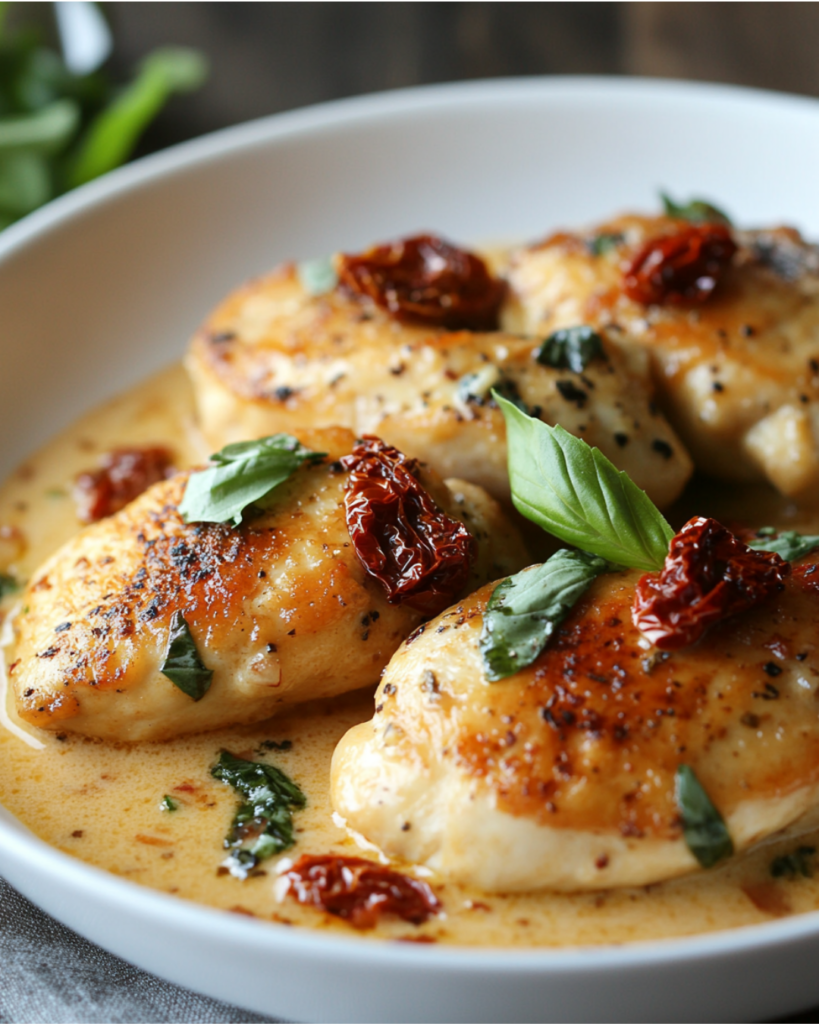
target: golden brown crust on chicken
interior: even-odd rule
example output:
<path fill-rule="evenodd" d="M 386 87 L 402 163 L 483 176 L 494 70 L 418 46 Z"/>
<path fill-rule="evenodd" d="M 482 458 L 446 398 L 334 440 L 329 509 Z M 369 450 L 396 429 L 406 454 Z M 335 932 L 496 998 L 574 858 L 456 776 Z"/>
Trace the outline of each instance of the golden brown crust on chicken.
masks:
<path fill-rule="evenodd" d="M 35 576 L 23 598 L 24 609 L 15 622 L 16 644 L 9 672 L 21 718 L 35 725 L 124 740 L 158 739 L 268 717 L 282 704 L 328 696 L 374 683 L 397 645 L 422 618 L 416 610 L 388 603 L 381 585 L 364 571 L 349 540 L 342 497 L 348 475 L 336 460 L 350 451 L 354 439 L 348 430 L 335 429 L 302 436 L 307 446 L 330 452 L 323 464 L 301 468 L 277 492 L 273 507 L 239 526 L 184 522 L 178 511 L 188 473 L 157 484 L 124 510 L 86 529 L 55 554 Z M 477 540 L 478 552 L 469 586 L 479 585 L 505 564 L 507 570 L 525 564 L 525 553 L 516 533 L 490 498 L 478 489 L 457 488 L 454 497 L 441 481 L 422 471 L 422 481 L 442 509 L 463 520 Z M 215 671 L 210 691 L 196 703 L 161 673 L 172 616 L 182 611 L 206 667 Z"/>
<path fill-rule="evenodd" d="M 819 609 L 819 589 L 809 560 L 796 568 L 780 595 L 711 629 L 700 643 L 673 654 L 660 654 L 649 647 L 632 624 L 630 609 L 638 573 L 606 574 L 594 583 L 534 665 L 493 684 L 484 677 L 478 642 L 491 584 L 420 629 L 395 654 L 378 689 L 374 719 L 350 731 L 337 747 L 333 771 L 333 804 L 350 825 L 389 854 L 426 863 L 443 874 L 493 890 L 541 888 L 578 889 L 650 883 L 697 868 L 683 841 L 674 776 L 680 763 L 690 766 L 727 822 L 737 849 L 742 849 L 786 827 L 809 827 L 819 807 L 819 650 L 814 629 Z"/>
<path fill-rule="evenodd" d="M 509 262 L 510 300 L 503 317 L 505 328 L 535 334 L 579 323 L 598 325 L 630 345 L 637 345 L 649 353 L 660 404 L 702 470 L 729 480 L 768 480 L 786 495 L 815 499 L 819 494 L 819 251 L 790 229 L 732 233 L 739 248 L 710 297 L 696 305 L 645 305 L 630 298 L 624 285 L 626 269 L 646 243 L 684 229 L 686 223 L 665 217 L 622 216 L 586 232 L 556 234 L 541 243 L 514 253 Z M 595 252 L 594 239 L 611 239 L 602 252 Z"/>
<path fill-rule="evenodd" d="M 652 405 L 647 367 L 630 361 L 613 345 L 606 344 L 606 358 L 593 361 L 582 375 L 537 364 L 534 358 L 536 343 L 509 334 L 434 331 L 397 322 L 378 308 L 336 291 L 313 297 L 302 288 L 295 269 L 290 265 L 235 292 L 227 298 L 193 339 L 186 363 L 194 384 L 202 429 L 214 448 L 235 440 L 338 423 L 359 433 L 375 433 L 413 457 L 421 458 L 444 477 L 456 475 L 479 484 L 500 500 L 509 501 L 503 416 L 490 398 L 490 387 L 508 387 L 546 422 L 560 424 L 599 448 L 664 507 L 678 496 L 691 472 L 690 459 L 668 424 Z"/>

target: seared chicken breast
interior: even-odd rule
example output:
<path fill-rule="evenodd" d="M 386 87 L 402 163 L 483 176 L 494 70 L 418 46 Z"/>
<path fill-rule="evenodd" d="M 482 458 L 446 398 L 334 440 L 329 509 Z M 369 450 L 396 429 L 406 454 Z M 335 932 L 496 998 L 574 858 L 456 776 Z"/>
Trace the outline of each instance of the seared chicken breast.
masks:
<path fill-rule="evenodd" d="M 582 374 L 537 363 L 537 343 L 510 334 L 437 329 L 399 321 L 373 303 L 337 288 L 319 296 L 307 293 L 294 266 L 287 266 L 230 294 L 193 339 L 186 362 L 195 390 L 201 427 L 212 446 L 273 433 L 341 423 L 359 434 L 372 433 L 428 464 L 444 477 L 455 475 L 479 484 L 501 501 L 509 501 L 504 420 L 489 393 L 493 387 L 523 403 L 546 423 L 558 423 L 598 447 L 645 490 L 659 506 L 666 506 L 679 495 L 692 470 L 690 460 L 677 436 L 654 406 L 645 358 L 628 359 L 615 345 L 606 343 L 604 356 L 591 362 Z"/>
<path fill-rule="evenodd" d="M 583 233 L 560 232 L 540 243 L 513 253 L 508 266 L 510 297 L 502 319 L 506 329 L 537 335 L 578 323 L 598 326 L 625 344 L 641 347 L 650 357 L 660 405 L 680 435 L 699 469 L 725 480 L 768 481 L 786 495 L 814 500 L 819 494 L 819 251 L 790 229 L 744 232 L 719 227 L 731 240 L 714 264 L 701 247 L 702 239 L 685 243 L 686 233 L 699 231 L 688 222 L 668 217 L 623 216 Z M 675 276 L 688 280 L 687 295 L 675 288 Z M 640 288 L 653 275 L 654 287 Z"/>
<path fill-rule="evenodd" d="M 737 852 L 791 827 L 794 832 L 814 827 L 819 817 L 819 647 L 816 634 L 819 600 L 813 561 L 796 563 L 781 592 L 755 608 L 715 625 L 697 644 L 672 653 L 654 650 L 632 624 L 631 609 L 638 573 L 623 571 L 598 577 L 533 665 L 497 682 L 487 682 L 478 643 L 491 584 L 416 631 L 395 654 L 377 691 L 374 719 L 349 730 L 336 749 L 332 769 L 332 804 L 349 825 L 392 857 L 426 865 L 445 877 L 490 891 L 587 890 L 652 883 L 695 870 L 699 864 L 686 845 L 674 786 L 679 765 L 688 765 L 725 821 Z"/>
<path fill-rule="evenodd" d="M 217 523 L 186 523 L 178 510 L 190 473 L 182 473 L 154 485 L 123 510 L 83 530 L 55 554 L 32 579 L 15 622 L 16 640 L 9 671 L 19 717 L 35 726 L 121 740 L 155 740 L 268 717 L 283 704 L 325 697 L 374 683 L 399 643 L 422 620 L 423 613 L 405 603 L 390 603 L 380 581 L 369 574 L 355 553 L 345 517 L 344 496 L 349 474 L 338 459 L 351 451 L 354 438 L 347 430 L 337 429 L 302 435 L 309 448 L 329 453 L 321 463 L 301 468 L 276 490 L 273 505 L 236 527 Z M 490 497 L 473 485 L 454 481 L 451 489 L 421 467 L 419 481 L 439 509 L 465 524 L 476 542 L 467 591 L 501 571 L 527 564 L 518 534 Z M 203 665 L 213 673 L 210 689 L 196 701 L 163 674 L 173 620 L 181 612 Z"/>

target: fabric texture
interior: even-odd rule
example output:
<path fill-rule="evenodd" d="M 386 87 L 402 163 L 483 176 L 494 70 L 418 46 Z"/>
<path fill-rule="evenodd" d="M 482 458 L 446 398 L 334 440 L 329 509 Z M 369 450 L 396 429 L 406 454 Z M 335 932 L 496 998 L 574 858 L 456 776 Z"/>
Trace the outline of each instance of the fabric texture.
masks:
<path fill-rule="evenodd" d="M 254 1024 L 273 1020 L 181 988 L 147 973 L 106 952 L 43 913 L 0 878 L 0 1024 L 142 1024 L 146 1022 L 194 1022 L 198 1024 Z"/>

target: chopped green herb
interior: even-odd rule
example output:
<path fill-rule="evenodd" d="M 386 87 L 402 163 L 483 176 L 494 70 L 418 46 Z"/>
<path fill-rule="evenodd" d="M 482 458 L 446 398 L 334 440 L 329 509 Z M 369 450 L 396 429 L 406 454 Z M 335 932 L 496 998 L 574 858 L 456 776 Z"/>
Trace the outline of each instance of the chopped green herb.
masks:
<path fill-rule="evenodd" d="M 481 403 L 487 399 L 492 388 L 497 385 L 501 378 L 501 374 L 497 367 L 492 364 L 487 364 L 478 371 L 464 375 L 458 382 L 457 391 L 458 398 L 462 403 L 477 402 Z"/>
<path fill-rule="evenodd" d="M 6 596 L 16 592 L 19 588 L 19 585 L 15 578 L 7 574 L 0 574 L 0 600 Z"/>
<path fill-rule="evenodd" d="M 500 397 L 513 406 L 523 414 L 528 416 L 530 411 L 526 403 L 520 395 L 518 385 L 513 381 L 508 379 L 502 378 L 494 387 L 491 391 L 492 398 L 496 399 Z"/>
<path fill-rule="evenodd" d="M 589 243 L 589 248 L 592 254 L 596 256 L 601 256 L 613 251 L 625 241 L 625 236 L 621 233 L 601 233 L 594 237 Z"/>
<path fill-rule="evenodd" d="M 212 776 L 230 786 L 244 799 L 235 815 L 229 832 L 224 841 L 225 848 L 231 850 L 227 865 L 235 877 L 244 878 L 263 859 L 286 850 L 295 843 L 291 810 L 305 808 L 307 800 L 302 791 L 284 772 L 272 765 L 241 759 L 223 750 L 218 762 L 211 770 Z"/>
<path fill-rule="evenodd" d="M 733 854 L 734 850 L 733 843 L 724 820 L 708 796 L 692 769 L 686 765 L 679 765 L 676 775 L 676 799 L 682 820 L 685 841 L 689 849 L 703 868 L 710 868 L 720 860 Z"/>
<path fill-rule="evenodd" d="M 557 627 L 595 578 L 611 568 L 605 560 L 581 551 L 560 550 L 542 565 L 531 567 L 501 582 L 494 590 L 486 609 L 479 643 L 486 677 L 491 681 L 500 680 L 531 664 L 545 647 Z"/>
<path fill-rule="evenodd" d="M 795 878 L 799 876 L 807 878 L 813 877 L 813 859 L 816 853 L 816 848 L 811 846 L 800 846 L 791 853 L 776 857 L 770 864 L 770 873 L 775 878 Z"/>
<path fill-rule="evenodd" d="M 173 812 L 177 810 L 179 805 L 173 798 L 166 794 L 161 801 L 160 806 L 161 810 L 169 812 Z"/>
<path fill-rule="evenodd" d="M 212 681 L 213 671 L 206 668 L 199 654 L 187 623 L 181 612 L 176 611 L 172 618 L 165 658 L 160 670 L 172 683 L 195 701 L 202 699 L 209 689 Z"/>
<path fill-rule="evenodd" d="M 539 364 L 561 369 L 568 369 L 579 374 L 595 359 L 605 355 L 602 339 L 598 333 L 588 326 L 583 325 L 555 331 L 546 338 L 536 353 L 536 360 Z"/>
<path fill-rule="evenodd" d="M 784 531 L 776 535 L 776 530 L 771 527 L 765 527 L 757 531 L 757 538 L 748 542 L 748 546 L 756 550 L 774 552 L 787 561 L 797 560 L 819 547 L 819 536 L 802 534 L 795 531 Z"/>
<path fill-rule="evenodd" d="M 313 296 L 317 296 L 328 293 L 334 289 L 339 281 L 332 257 L 325 257 L 317 259 L 300 262 L 296 268 L 299 281 L 306 292 Z"/>
<path fill-rule="evenodd" d="M 285 434 L 277 434 L 257 440 L 231 444 L 211 456 L 212 466 L 190 475 L 179 510 L 186 522 L 227 522 L 232 520 L 235 526 L 241 524 L 243 512 L 251 505 L 265 507 L 276 488 L 283 483 L 303 464 L 321 461 L 326 453 L 312 451 L 304 447 L 295 437 Z"/>
<path fill-rule="evenodd" d="M 666 194 L 661 192 L 660 196 L 662 200 L 665 214 L 670 217 L 684 219 L 694 223 L 712 222 L 721 223 L 731 227 L 731 221 L 724 212 L 709 202 L 701 199 L 694 198 L 683 204 L 678 204 Z"/>
<path fill-rule="evenodd" d="M 291 749 L 293 745 L 291 740 L 287 739 L 279 742 L 271 740 L 266 740 L 262 741 L 258 749 L 258 752 L 273 750 L 285 752 Z"/>
<path fill-rule="evenodd" d="M 514 506 L 525 516 L 561 540 L 618 566 L 650 571 L 662 570 L 674 532 L 647 495 L 597 449 L 558 426 L 553 427 L 527 415 L 497 394 L 493 393 L 504 414 L 507 429 L 509 474 Z"/>

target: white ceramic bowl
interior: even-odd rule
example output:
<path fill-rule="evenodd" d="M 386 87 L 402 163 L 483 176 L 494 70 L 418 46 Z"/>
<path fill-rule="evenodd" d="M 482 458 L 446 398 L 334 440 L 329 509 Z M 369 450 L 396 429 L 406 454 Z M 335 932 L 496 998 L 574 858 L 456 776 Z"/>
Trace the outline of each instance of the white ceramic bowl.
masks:
<path fill-rule="evenodd" d="M 729 88 L 650 81 L 552 78 L 426 88 L 331 104 L 240 126 L 139 162 L 56 202 L 0 235 L 0 429 L 2 474 L 77 414 L 181 354 L 189 334 L 209 308 L 232 286 L 282 259 L 310 257 L 428 228 L 465 242 L 535 237 L 557 226 L 588 222 L 624 207 L 654 209 L 659 186 L 682 198 L 703 194 L 726 208 L 744 225 L 789 221 L 819 235 L 819 102 Z M 115 878 L 47 847 L 0 807 L 0 873 L 41 907 L 100 945 L 165 978 L 260 1012 L 298 1019 L 363 1020 L 747 1020 L 781 1015 L 819 1002 L 819 913 L 693 939 L 615 948 L 514 952 L 366 943 L 277 927 L 191 905 Z"/>

